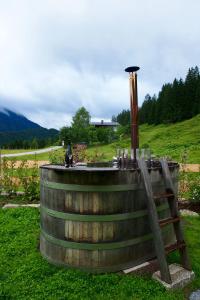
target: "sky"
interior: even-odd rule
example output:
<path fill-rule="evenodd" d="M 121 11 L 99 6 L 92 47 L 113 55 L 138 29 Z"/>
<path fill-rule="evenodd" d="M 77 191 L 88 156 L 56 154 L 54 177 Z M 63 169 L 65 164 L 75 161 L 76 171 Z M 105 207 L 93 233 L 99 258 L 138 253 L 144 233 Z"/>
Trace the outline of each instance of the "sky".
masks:
<path fill-rule="evenodd" d="M 139 105 L 141 105 L 147 92 L 151 95 L 158 93 L 164 83 L 173 81 L 174 78 L 184 78 L 189 68 L 199 65 L 200 55 L 200 0 L 194 0 L 139 0 L 16 0 L 0 0 L 0 108 L 5 107 L 24 115 L 33 121 L 47 128 L 59 128 L 70 124 L 72 117 L 82 105 L 89 111 L 93 120 L 110 119 L 112 115 L 116 115 L 123 109 L 129 109 L 129 87 L 128 74 L 123 71 L 127 66 L 136 65 L 141 67 L 138 73 L 138 93 Z"/>

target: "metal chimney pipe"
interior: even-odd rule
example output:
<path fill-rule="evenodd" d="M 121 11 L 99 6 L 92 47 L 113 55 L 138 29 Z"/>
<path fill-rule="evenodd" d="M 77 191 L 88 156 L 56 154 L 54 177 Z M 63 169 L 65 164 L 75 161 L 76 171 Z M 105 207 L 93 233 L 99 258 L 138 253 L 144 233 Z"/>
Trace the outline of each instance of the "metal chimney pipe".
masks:
<path fill-rule="evenodd" d="M 125 69 L 125 71 L 129 73 L 130 91 L 130 106 L 131 126 L 131 147 L 133 150 L 134 160 L 136 160 L 136 149 L 139 148 L 139 143 L 138 124 L 138 103 L 137 84 L 137 73 L 136 73 L 140 68 L 136 66 L 132 66 Z"/>

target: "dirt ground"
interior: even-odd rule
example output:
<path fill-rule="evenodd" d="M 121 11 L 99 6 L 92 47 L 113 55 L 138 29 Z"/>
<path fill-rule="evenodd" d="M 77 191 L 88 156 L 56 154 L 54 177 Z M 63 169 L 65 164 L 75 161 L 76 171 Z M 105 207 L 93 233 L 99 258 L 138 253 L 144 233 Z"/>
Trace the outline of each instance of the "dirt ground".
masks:
<path fill-rule="evenodd" d="M 180 165 L 180 169 L 181 171 L 190 172 L 200 172 L 200 164 L 183 164 L 185 165 Z"/>
<path fill-rule="evenodd" d="M 179 199 L 178 204 L 179 209 L 184 209 L 199 213 L 200 213 L 200 204 L 199 202 L 195 203 L 194 203 L 190 201 L 184 200 L 180 200 Z"/>
<path fill-rule="evenodd" d="M 33 167 L 36 165 L 39 167 L 42 165 L 49 164 L 49 161 L 41 161 L 27 160 L 27 164 L 28 168 L 32 168 Z M 21 165 L 21 161 L 16 161 L 15 164 L 15 168 L 17 168 Z"/>

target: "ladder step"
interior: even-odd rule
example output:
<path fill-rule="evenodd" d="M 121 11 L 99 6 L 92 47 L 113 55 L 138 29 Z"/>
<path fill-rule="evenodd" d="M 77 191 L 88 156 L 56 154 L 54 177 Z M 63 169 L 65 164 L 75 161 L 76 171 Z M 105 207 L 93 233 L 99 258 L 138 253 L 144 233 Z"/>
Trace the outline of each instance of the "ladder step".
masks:
<path fill-rule="evenodd" d="M 162 227 L 169 224 L 173 223 L 178 222 L 180 221 L 180 217 L 170 217 L 165 219 L 159 220 L 160 227 Z"/>
<path fill-rule="evenodd" d="M 171 277 L 168 264 L 167 265 L 166 255 L 171 252 L 179 249 L 183 266 L 188 269 L 190 268 L 190 265 L 187 253 L 187 249 L 185 244 L 180 221 L 176 200 L 176 190 L 173 183 L 169 169 L 168 164 L 166 160 L 162 159 L 160 161 L 162 168 L 162 173 L 164 184 L 163 192 L 154 194 L 153 191 L 151 179 L 144 158 L 138 160 L 138 165 L 140 169 L 146 194 L 147 202 L 147 207 L 148 211 L 151 230 L 153 234 L 155 250 L 159 265 L 161 275 L 161 279 L 169 283 L 171 282 Z M 176 241 L 174 244 L 170 244 L 166 246 L 164 244 L 161 227 L 168 224 L 177 222 L 176 227 L 174 223 L 174 230 Z M 162 199 L 162 197 L 166 199 L 169 205 L 170 215 L 171 217 L 164 219 L 159 220 L 157 210 L 156 211 L 155 199 Z"/>
<path fill-rule="evenodd" d="M 165 249 L 166 254 L 167 254 L 176 250 L 180 249 L 184 249 L 186 246 L 186 245 L 184 241 L 180 242 L 177 242 L 173 244 L 166 246 Z"/>
<path fill-rule="evenodd" d="M 154 195 L 153 199 L 154 197 L 154 199 L 167 198 L 174 197 L 174 194 L 172 193 L 163 193 L 159 194 Z"/>

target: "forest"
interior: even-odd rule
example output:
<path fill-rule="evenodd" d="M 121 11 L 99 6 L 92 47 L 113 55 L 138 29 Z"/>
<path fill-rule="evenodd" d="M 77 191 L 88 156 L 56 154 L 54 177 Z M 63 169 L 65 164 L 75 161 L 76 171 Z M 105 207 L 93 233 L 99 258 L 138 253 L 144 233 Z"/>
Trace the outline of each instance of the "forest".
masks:
<path fill-rule="evenodd" d="M 142 124 L 146 123 L 149 124 L 165 124 L 174 123 L 189 119 L 196 115 L 200 113 L 200 74 L 197 66 L 189 69 L 186 76 L 184 80 L 182 78 L 178 79 L 175 78 L 173 82 L 164 84 L 161 89 L 157 96 L 155 95 L 151 96 L 147 94 L 142 105 L 139 109 L 139 123 Z M 130 110 L 124 110 L 116 116 L 117 117 L 113 116 L 113 121 L 117 121 L 123 126 L 127 126 L 130 122 Z"/>

